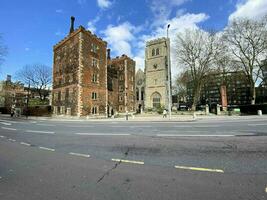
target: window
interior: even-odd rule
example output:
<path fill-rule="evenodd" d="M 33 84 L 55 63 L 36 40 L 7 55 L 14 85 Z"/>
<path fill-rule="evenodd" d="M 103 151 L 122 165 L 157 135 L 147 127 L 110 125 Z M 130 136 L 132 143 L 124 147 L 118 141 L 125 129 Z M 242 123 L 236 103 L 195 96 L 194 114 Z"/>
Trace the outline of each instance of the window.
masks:
<path fill-rule="evenodd" d="M 123 86 L 119 86 L 119 91 L 123 91 L 124 90 Z"/>
<path fill-rule="evenodd" d="M 95 67 L 99 67 L 99 63 L 97 59 L 96 58 L 92 58 L 92 66 Z"/>
<path fill-rule="evenodd" d="M 92 79 L 93 84 L 94 83 L 97 83 L 98 81 L 98 74 L 93 74 Z"/>
<path fill-rule="evenodd" d="M 123 80 L 124 78 L 124 76 L 122 74 L 120 77 L 120 80 Z"/>
<path fill-rule="evenodd" d="M 92 92 L 92 99 L 95 100 L 97 99 L 97 93 L 96 92 Z"/>
<path fill-rule="evenodd" d="M 92 43 L 91 46 L 91 52 L 97 53 L 97 52 L 99 48 L 96 44 Z"/>
<path fill-rule="evenodd" d="M 119 99 L 120 102 L 123 101 L 123 96 L 120 96 Z"/>
<path fill-rule="evenodd" d="M 157 85 L 157 81 L 158 83 L 157 79 L 154 79 L 154 85 Z"/>
<path fill-rule="evenodd" d="M 157 108 L 160 107 L 160 103 L 161 95 L 158 93 L 156 92 L 152 94 L 152 100 L 153 108 Z"/>
<path fill-rule="evenodd" d="M 123 111 L 123 106 L 119 106 L 119 111 Z"/>
<path fill-rule="evenodd" d="M 159 48 L 157 48 L 156 51 L 156 55 L 159 55 Z"/>
<path fill-rule="evenodd" d="M 98 110 L 96 106 L 95 106 L 93 107 L 92 108 L 92 114 L 97 114 L 98 112 Z"/>
<path fill-rule="evenodd" d="M 155 49 L 153 49 L 152 52 L 152 56 L 155 56 Z"/>

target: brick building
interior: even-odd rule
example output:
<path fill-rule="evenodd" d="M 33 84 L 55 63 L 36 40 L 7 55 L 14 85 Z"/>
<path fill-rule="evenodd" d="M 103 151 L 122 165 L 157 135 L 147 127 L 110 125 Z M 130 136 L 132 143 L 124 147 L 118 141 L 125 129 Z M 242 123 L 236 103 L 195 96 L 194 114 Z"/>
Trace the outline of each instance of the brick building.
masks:
<path fill-rule="evenodd" d="M 111 60 L 109 54 L 108 56 L 108 102 L 109 108 L 108 113 L 117 112 L 123 113 L 128 111 L 129 112 L 134 112 L 135 110 L 135 61 L 125 55 L 120 56 L 122 57 L 117 57 Z"/>
<path fill-rule="evenodd" d="M 107 43 L 81 26 L 78 29 L 74 30 L 74 18 L 73 16 L 69 35 L 57 44 L 54 47 L 53 79 L 53 102 L 52 102 L 54 114 L 63 114 L 81 116 L 94 114 L 95 115 L 106 115 L 107 99 L 107 64 L 106 53 Z"/>
<path fill-rule="evenodd" d="M 53 80 L 53 89 L 52 93 L 53 98 L 52 103 L 54 115 L 66 115 L 81 116 L 96 115 L 109 116 L 114 113 L 119 112 L 134 111 L 135 97 L 134 85 L 135 83 L 135 63 L 132 59 L 125 55 L 123 55 L 114 59 L 110 59 L 110 52 L 107 48 L 107 42 L 106 42 L 81 26 L 78 29 L 74 30 L 74 17 L 72 17 L 69 35 L 57 44 L 54 47 Z"/>

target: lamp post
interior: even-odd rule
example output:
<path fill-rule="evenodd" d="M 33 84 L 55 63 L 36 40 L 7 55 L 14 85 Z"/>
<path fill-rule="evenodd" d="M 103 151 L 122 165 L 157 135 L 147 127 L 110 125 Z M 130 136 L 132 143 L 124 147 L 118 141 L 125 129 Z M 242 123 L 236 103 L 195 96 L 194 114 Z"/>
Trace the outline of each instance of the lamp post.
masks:
<path fill-rule="evenodd" d="M 27 95 L 26 108 L 26 117 L 28 120 L 29 108 L 29 98 L 30 86 L 30 82 L 29 80 L 28 87 Z"/>
<path fill-rule="evenodd" d="M 172 98 L 171 91 L 171 69 L 170 54 L 170 47 L 169 32 L 170 24 L 168 24 L 167 27 L 167 42 L 166 44 L 168 56 L 168 69 L 167 67 L 168 71 L 168 105 L 169 115 L 169 119 L 171 119 L 171 114 L 172 116 L 171 111 Z"/>

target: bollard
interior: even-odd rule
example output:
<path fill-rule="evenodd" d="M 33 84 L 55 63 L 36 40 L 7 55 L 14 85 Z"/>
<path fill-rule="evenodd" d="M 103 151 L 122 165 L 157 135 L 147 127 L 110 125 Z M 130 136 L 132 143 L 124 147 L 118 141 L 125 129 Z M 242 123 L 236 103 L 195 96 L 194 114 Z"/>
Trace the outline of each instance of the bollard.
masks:
<path fill-rule="evenodd" d="M 193 115 L 193 119 L 196 119 L 196 113 L 194 111 Z"/>
<path fill-rule="evenodd" d="M 262 110 L 258 110 L 257 112 L 258 116 L 262 116 Z"/>

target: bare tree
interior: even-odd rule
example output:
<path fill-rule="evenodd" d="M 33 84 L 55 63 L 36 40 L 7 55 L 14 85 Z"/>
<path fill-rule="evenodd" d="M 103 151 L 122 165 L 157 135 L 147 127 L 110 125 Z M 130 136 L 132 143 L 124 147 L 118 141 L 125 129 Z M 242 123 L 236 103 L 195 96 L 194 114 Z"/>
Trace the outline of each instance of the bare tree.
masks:
<path fill-rule="evenodd" d="M 49 94 L 47 91 L 49 86 L 51 85 L 52 73 L 51 68 L 45 65 L 39 64 L 34 64 L 32 65 L 27 65 L 17 72 L 17 78 L 21 80 L 23 83 L 27 85 L 30 84 L 33 89 L 35 89 L 38 93 L 41 100 L 44 100 Z"/>
<path fill-rule="evenodd" d="M 199 100 L 201 90 L 203 83 L 204 77 L 210 70 L 214 66 L 215 58 L 219 53 L 220 49 L 218 44 L 218 40 L 216 34 L 212 33 L 205 32 L 201 30 L 195 29 L 197 30 L 187 30 L 183 33 L 177 35 L 176 46 L 176 53 L 178 61 L 183 67 L 184 65 L 184 70 L 189 72 L 190 74 L 192 86 L 193 94 L 192 110 L 196 110 L 196 106 Z"/>
<path fill-rule="evenodd" d="M 256 94 L 255 85 L 261 80 L 262 70 L 262 61 L 267 58 L 267 22 L 265 18 L 263 18 L 257 21 L 255 20 L 243 18 L 238 18 L 240 19 L 235 19 L 226 27 L 223 38 L 226 43 L 231 54 L 231 58 L 235 66 L 236 66 L 246 75 L 248 83 L 250 84 L 251 95 L 251 104 L 255 104 Z"/>
<path fill-rule="evenodd" d="M 187 96 L 187 84 L 190 80 L 190 76 L 188 72 L 189 71 L 185 71 L 183 72 L 182 72 L 176 76 L 175 83 L 175 87 L 177 91 L 178 98 L 178 102 L 179 104 L 179 100 L 185 101 Z"/>

